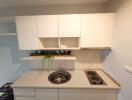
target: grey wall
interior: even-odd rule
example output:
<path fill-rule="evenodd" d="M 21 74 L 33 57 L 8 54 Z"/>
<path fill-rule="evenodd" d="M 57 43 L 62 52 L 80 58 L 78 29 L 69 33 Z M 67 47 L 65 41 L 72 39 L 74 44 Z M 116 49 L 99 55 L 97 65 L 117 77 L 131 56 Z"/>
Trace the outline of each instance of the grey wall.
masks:
<path fill-rule="evenodd" d="M 122 88 L 119 95 L 119 100 L 132 100 L 132 74 L 124 70 L 124 65 L 127 65 L 125 64 L 132 66 L 132 0 L 113 0 L 110 2 L 109 11 L 115 11 L 117 12 L 116 17 L 116 22 L 114 36 L 114 46 L 112 52 L 108 55 L 107 51 L 103 52 L 103 56 L 106 56 L 107 54 L 106 60 L 105 58 L 103 65 L 104 63 L 104 69 L 112 76 L 121 84 L 121 88 Z"/>
<path fill-rule="evenodd" d="M 26 55 L 27 54 L 26 52 L 22 52 L 18 50 L 18 48 L 17 41 L 15 36 L 0 36 L 0 85 L 1 85 L 6 82 L 11 82 L 15 80 L 19 77 L 25 72 L 28 71 L 29 67 L 29 66 L 28 62 L 21 61 L 20 58 Z"/>
<path fill-rule="evenodd" d="M 14 25 L 14 23 L 0 23 L 0 33 L 16 33 L 15 23 Z"/>
<path fill-rule="evenodd" d="M 5 33 L 14 33 L 16 32 L 15 28 L 15 24 L 11 22 L 13 21 L 8 22 L 10 21 L 5 21 L 5 19 L 1 18 L 0 21 L 0 86 L 7 82 L 12 82 L 22 75 L 25 72 L 29 70 L 29 63 L 27 62 L 23 62 L 25 61 L 20 60 L 21 57 L 26 56 L 28 52 L 20 51 L 18 49 L 17 39 L 16 36 L 1 36 L 1 32 L 2 34 Z"/>

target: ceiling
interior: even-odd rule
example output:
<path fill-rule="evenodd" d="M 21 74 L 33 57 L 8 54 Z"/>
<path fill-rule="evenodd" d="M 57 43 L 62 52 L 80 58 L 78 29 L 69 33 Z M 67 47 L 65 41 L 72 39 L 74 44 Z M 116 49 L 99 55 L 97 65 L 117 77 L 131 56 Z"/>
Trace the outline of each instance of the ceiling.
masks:
<path fill-rule="evenodd" d="M 24 6 L 36 6 L 51 5 L 58 5 L 63 4 L 61 5 L 66 4 L 81 4 L 96 3 L 105 3 L 109 1 L 107 0 L 0 0 L 0 7 L 9 7 Z"/>

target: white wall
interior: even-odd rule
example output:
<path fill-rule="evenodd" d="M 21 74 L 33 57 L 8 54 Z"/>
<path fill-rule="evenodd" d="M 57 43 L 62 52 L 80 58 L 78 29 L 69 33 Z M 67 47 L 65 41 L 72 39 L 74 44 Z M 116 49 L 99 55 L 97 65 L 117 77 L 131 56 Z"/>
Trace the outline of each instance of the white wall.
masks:
<path fill-rule="evenodd" d="M 107 51 L 103 52 L 103 56 L 107 56 L 106 57 L 103 64 L 104 64 L 104 69 L 120 83 L 122 88 L 119 95 L 119 100 L 132 100 L 132 74 L 124 70 L 124 65 L 126 65 L 127 64 L 132 66 L 132 0 L 125 0 L 119 1 L 121 0 L 115 1 L 117 0 L 112 0 L 109 7 L 109 11 L 115 11 L 117 12 L 115 29 L 114 36 L 114 47 L 112 51 L 108 55 Z"/>

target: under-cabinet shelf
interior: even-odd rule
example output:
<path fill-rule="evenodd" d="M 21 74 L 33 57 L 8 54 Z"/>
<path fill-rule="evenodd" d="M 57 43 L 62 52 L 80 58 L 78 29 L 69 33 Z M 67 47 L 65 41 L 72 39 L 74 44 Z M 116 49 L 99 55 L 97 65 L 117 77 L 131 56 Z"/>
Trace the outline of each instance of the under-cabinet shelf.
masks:
<path fill-rule="evenodd" d="M 40 40 L 40 49 L 58 49 L 59 47 L 59 41 L 58 43 L 59 39 L 57 38 L 39 38 Z"/>
<path fill-rule="evenodd" d="M 89 49 L 94 50 L 92 49 L 100 50 L 107 49 L 111 50 L 113 48 L 109 47 L 88 47 L 84 48 L 80 47 L 81 50 L 91 50 Z"/>
<path fill-rule="evenodd" d="M 79 47 L 80 42 L 79 44 L 80 38 L 76 37 L 60 37 L 60 48 L 67 49 L 67 48 L 76 49 L 80 49 L 80 45 Z"/>
<path fill-rule="evenodd" d="M 59 38 L 58 36 L 58 38 L 54 37 L 55 38 L 51 37 L 53 38 L 49 37 L 51 38 L 39 38 L 40 42 L 40 46 L 39 44 L 40 50 L 80 50 L 79 42 L 80 38 L 76 37 L 63 37 Z"/>
<path fill-rule="evenodd" d="M 38 50 L 80 50 L 80 47 L 72 47 L 68 48 L 42 48 Z"/>
<path fill-rule="evenodd" d="M 0 33 L 0 36 L 16 36 L 16 33 Z"/>
<path fill-rule="evenodd" d="M 55 56 L 51 59 L 56 60 L 76 60 L 76 57 L 74 56 Z M 22 60 L 40 60 L 44 58 L 44 56 L 27 56 L 29 57 L 24 57 L 20 59 Z"/>

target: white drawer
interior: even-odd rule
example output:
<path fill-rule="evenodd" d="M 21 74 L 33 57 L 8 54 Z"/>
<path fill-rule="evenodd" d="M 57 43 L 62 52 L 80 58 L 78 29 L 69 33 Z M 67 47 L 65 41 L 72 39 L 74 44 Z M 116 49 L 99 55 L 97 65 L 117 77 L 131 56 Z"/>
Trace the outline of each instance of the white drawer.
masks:
<path fill-rule="evenodd" d="M 15 97 L 15 100 L 35 100 L 35 97 Z"/>
<path fill-rule="evenodd" d="M 58 89 L 36 89 L 36 100 L 59 100 L 58 97 Z"/>
<path fill-rule="evenodd" d="M 16 96 L 29 96 L 30 97 L 35 96 L 35 89 L 29 88 L 13 88 L 14 94 Z"/>

